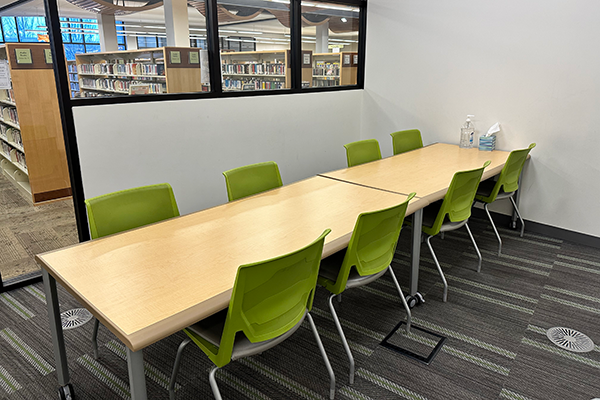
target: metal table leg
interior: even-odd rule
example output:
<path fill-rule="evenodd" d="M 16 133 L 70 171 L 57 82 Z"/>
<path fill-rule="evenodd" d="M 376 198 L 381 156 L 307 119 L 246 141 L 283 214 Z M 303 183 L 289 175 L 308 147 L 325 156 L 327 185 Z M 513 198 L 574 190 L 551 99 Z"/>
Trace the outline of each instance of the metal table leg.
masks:
<path fill-rule="evenodd" d="M 69 383 L 70 379 L 67 361 L 63 332 L 62 328 L 59 304 L 57 292 L 56 280 L 42 267 L 43 282 L 45 290 L 49 321 L 50 330 L 51 334 L 57 374 L 58 380 L 60 386 L 61 399 L 65 393 L 72 392 L 72 389 Z"/>
<path fill-rule="evenodd" d="M 147 395 L 144 368 L 143 353 L 143 349 L 135 352 L 127 348 L 127 355 L 128 371 L 129 375 L 131 396 L 132 400 L 147 400 Z"/>
<path fill-rule="evenodd" d="M 418 286 L 419 266 L 421 242 L 422 221 L 423 217 L 423 210 L 419 209 L 412 215 L 412 241 L 411 264 L 409 294 L 412 296 L 416 295 L 418 291 Z"/>

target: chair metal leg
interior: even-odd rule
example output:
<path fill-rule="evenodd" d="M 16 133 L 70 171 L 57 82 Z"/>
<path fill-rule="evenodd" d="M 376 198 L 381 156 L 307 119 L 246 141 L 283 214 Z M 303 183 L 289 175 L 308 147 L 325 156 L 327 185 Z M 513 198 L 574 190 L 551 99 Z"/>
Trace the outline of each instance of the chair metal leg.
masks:
<path fill-rule="evenodd" d="M 484 203 L 484 209 L 487 214 L 488 218 L 489 219 L 494 231 L 497 238 L 499 244 L 498 251 L 498 256 L 500 256 L 501 255 L 502 241 L 500 236 L 495 225 L 490 213 L 488 209 L 488 203 Z"/>
<path fill-rule="evenodd" d="M 180 367 L 181 359 L 183 352 L 185 348 L 191 341 L 191 339 L 187 338 L 181 342 L 178 348 L 170 382 L 168 387 L 169 395 L 170 400 L 175 400 L 175 387 L 177 375 Z"/>
<path fill-rule="evenodd" d="M 217 384 L 215 375 L 217 370 L 219 369 L 218 367 L 214 366 L 209 373 L 209 382 L 215 398 L 215 400 L 222 400 L 222 398 Z"/>
<path fill-rule="evenodd" d="M 352 384 L 354 383 L 354 376 L 355 364 L 354 359 L 346 339 L 340 322 L 335 311 L 333 304 L 333 298 L 337 296 L 333 293 L 329 298 L 329 307 L 332 314 L 333 319 L 339 334 L 340 334 L 341 340 L 350 362 L 349 379 L 349 383 Z"/>
<path fill-rule="evenodd" d="M 342 301 L 342 296 L 341 292 L 338 296 L 337 294 L 337 299 L 338 303 L 341 303 Z"/>
<path fill-rule="evenodd" d="M 99 354 L 98 353 L 98 347 L 97 338 L 99 327 L 99 320 L 96 318 L 94 318 L 94 323 L 92 335 L 92 341 L 93 353 L 94 359 L 98 359 Z"/>
<path fill-rule="evenodd" d="M 480 272 L 481 268 L 482 261 L 482 257 L 475 240 L 468 225 L 468 223 L 466 223 L 465 226 L 467 230 L 471 240 L 473 244 L 475 249 L 478 256 L 479 261 L 477 269 L 477 272 Z"/>
<path fill-rule="evenodd" d="M 438 261 L 434 251 L 431 245 L 430 240 L 433 236 L 428 236 L 426 240 L 426 242 L 428 246 L 433 259 L 435 263 L 441 278 L 442 278 L 443 283 L 444 287 L 443 294 L 443 302 L 446 302 L 447 300 L 448 285 L 446 279 L 444 275 L 441 267 Z"/>
<path fill-rule="evenodd" d="M 525 226 L 524 221 L 521 216 L 515 201 L 512 196 L 510 199 L 513 205 L 515 211 L 521 223 L 521 230 L 520 237 L 523 237 L 524 233 L 524 228 Z"/>
<path fill-rule="evenodd" d="M 403 293 L 395 275 L 390 265 L 389 267 L 388 265 L 388 270 L 391 275 L 399 294 L 403 305 L 407 315 L 406 333 L 410 333 L 411 321 L 411 312 L 405 297 Z"/>
<path fill-rule="evenodd" d="M 326 352 L 319 335 L 315 324 L 313 319 L 309 312 L 307 315 L 310 324 L 318 346 L 324 361 L 330 377 L 330 399 L 333 400 L 335 395 L 335 375 L 329 360 L 327 356 Z"/>

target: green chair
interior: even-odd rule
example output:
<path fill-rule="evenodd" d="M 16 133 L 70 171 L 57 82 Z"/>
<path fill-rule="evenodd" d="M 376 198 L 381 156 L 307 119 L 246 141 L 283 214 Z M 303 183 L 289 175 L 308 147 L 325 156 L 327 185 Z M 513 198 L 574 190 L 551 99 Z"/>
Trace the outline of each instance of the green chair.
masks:
<path fill-rule="evenodd" d="M 330 398 L 334 399 L 335 389 L 335 377 L 310 312 L 312 306 L 325 237 L 329 234 L 330 229 L 326 229 L 314 242 L 296 251 L 268 260 L 240 266 L 237 272 L 229 307 L 183 330 L 188 337 L 179 346 L 169 386 L 170 399 L 175 399 L 174 390 L 183 350 L 192 341 L 203 351 L 214 364 L 209 374 L 209 380 L 215 399 L 220 400 L 221 396 L 215 378 L 216 371 L 235 360 L 261 353 L 281 343 L 295 332 L 306 318 L 309 322 L 330 376 Z"/>
<path fill-rule="evenodd" d="M 492 161 L 486 161 L 482 167 L 471 170 L 456 172 L 454 175 L 449 188 L 444 198 L 425 207 L 423 213 L 422 232 L 427 235 L 426 242 L 444 285 L 443 302 L 447 302 L 448 285 L 440 265 L 429 240 L 439 233 L 455 230 L 465 226 L 478 256 L 479 260 L 477 272 L 480 272 L 482 260 L 480 252 L 468 225 L 468 220 L 471 214 L 471 210 L 474 198 L 484 170 Z"/>
<path fill-rule="evenodd" d="M 162 183 L 119 191 L 85 200 L 90 230 L 91 238 L 95 239 L 168 219 L 180 215 L 171 186 L 166 183 Z M 100 322 L 95 318 L 92 339 L 94 357 L 98 359 L 97 335 Z"/>
<path fill-rule="evenodd" d="M 531 143 L 528 148 L 512 151 L 509 156 L 505 165 L 499 175 L 497 180 L 489 179 L 482 182 L 480 184 L 475 197 L 475 202 L 480 202 L 484 204 L 484 208 L 491 223 L 499 244 L 498 251 L 498 255 L 501 255 L 502 241 L 488 209 L 489 204 L 497 200 L 509 198 L 521 223 L 521 229 L 520 236 L 523 237 L 525 225 L 514 199 L 514 195 L 518 187 L 519 180 L 524 164 L 529 153 L 537 144 Z"/>
<path fill-rule="evenodd" d="M 420 131 L 417 129 L 410 129 L 412 130 L 407 130 L 395 132 L 390 134 L 392 138 L 393 144 L 393 154 L 396 155 L 423 147 L 422 137 Z"/>
<path fill-rule="evenodd" d="M 259 193 L 282 186 L 282 182 L 279 169 L 276 163 L 271 161 L 253 164 L 236 168 L 223 172 L 226 182 L 228 196 L 228 200 L 232 201 Z"/>
<path fill-rule="evenodd" d="M 414 191 L 408 197 L 406 201 L 394 207 L 372 212 L 367 212 L 360 214 L 357 220 L 347 249 L 338 252 L 322 260 L 318 283 L 330 292 L 329 301 L 329 307 L 350 363 L 349 380 L 351 385 L 354 381 L 354 359 L 333 305 L 333 299 L 342 294 L 345 290 L 366 285 L 376 280 L 388 271 L 391 275 L 407 315 L 407 332 L 410 332 L 411 316 L 409 307 L 391 267 L 391 262 L 393 258 L 408 204 L 415 195 Z"/>
<path fill-rule="evenodd" d="M 354 142 L 344 145 L 346 149 L 348 167 L 352 167 L 373 161 L 378 160 L 382 158 L 378 141 L 375 139 L 368 139 Z"/>

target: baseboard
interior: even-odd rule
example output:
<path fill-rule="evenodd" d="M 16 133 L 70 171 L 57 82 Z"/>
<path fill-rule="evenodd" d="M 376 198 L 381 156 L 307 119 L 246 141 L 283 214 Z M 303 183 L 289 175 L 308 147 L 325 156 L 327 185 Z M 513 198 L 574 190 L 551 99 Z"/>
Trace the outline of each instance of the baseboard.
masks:
<path fill-rule="evenodd" d="M 33 271 L 35 272 L 28 273 L 15 278 L 9 279 L 3 282 L 0 281 L 0 293 L 8 291 L 33 284 L 42 281 L 41 271 Z"/>
<path fill-rule="evenodd" d="M 600 237 L 598 237 L 569 230 L 552 226 L 537 222 L 526 220 L 525 218 L 526 232 L 536 233 L 559 239 L 568 241 L 596 248 L 600 248 Z M 510 226 L 511 220 L 511 216 L 490 211 L 493 219 L 496 225 L 506 227 Z M 472 217 L 487 220 L 487 216 L 484 210 L 480 208 L 472 207 Z"/>

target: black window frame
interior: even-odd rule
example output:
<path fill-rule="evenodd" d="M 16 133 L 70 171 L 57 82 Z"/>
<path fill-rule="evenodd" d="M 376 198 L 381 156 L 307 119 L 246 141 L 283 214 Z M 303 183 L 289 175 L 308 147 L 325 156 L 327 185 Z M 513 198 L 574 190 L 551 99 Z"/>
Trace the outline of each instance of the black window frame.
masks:
<path fill-rule="evenodd" d="M 331 3 L 356 7 L 360 8 L 359 15 L 358 64 L 356 85 L 325 87 L 314 87 L 302 88 L 301 67 L 302 58 L 301 27 L 301 0 L 290 0 L 290 33 L 292 88 L 273 90 L 239 91 L 223 91 L 219 49 L 219 41 L 217 9 L 217 0 L 206 0 L 206 7 L 207 45 L 208 49 L 210 73 L 210 92 L 147 94 L 147 95 L 77 98 L 69 99 L 72 107 L 156 101 L 167 101 L 191 99 L 222 98 L 280 95 L 364 89 L 364 74 L 367 0 L 310 0 L 316 2 Z M 54 33 L 53 37 L 58 39 L 55 44 L 58 52 L 62 53 L 62 37 L 58 35 L 59 31 Z M 45 0 L 47 11 L 49 5 L 57 0 Z M 53 21 L 48 27 L 53 30 L 55 24 L 60 21 Z M 55 59 L 63 57 L 63 54 L 55 54 Z M 50 20 L 51 15 L 46 20 Z"/>

